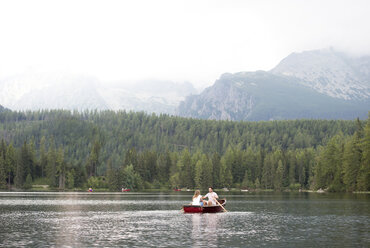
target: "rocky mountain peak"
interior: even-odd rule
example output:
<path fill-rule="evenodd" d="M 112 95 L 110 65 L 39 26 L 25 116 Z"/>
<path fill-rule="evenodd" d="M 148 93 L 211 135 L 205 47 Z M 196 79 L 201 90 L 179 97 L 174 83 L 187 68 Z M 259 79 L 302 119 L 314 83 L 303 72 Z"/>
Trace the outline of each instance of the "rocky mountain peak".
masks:
<path fill-rule="evenodd" d="M 336 119 L 350 119 L 366 117 L 369 110 L 370 96 L 370 57 L 354 58 L 338 52 L 332 49 L 325 49 L 291 54 L 284 59 L 271 71 L 264 71 L 229 73 L 224 73 L 212 86 L 205 89 L 201 94 L 188 97 L 179 105 L 178 114 L 182 116 L 195 118 L 225 120 L 253 120 L 251 121 L 309 118 Z"/>
<path fill-rule="evenodd" d="M 276 67 L 271 70 L 272 73 L 277 74 L 295 77 L 302 80 L 303 84 L 310 87 L 319 92 L 332 97 L 348 100 L 362 100 L 370 98 L 370 56 L 360 57 L 352 57 L 336 51 L 332 49 L 324 49 L 322 50 L 316 50 L 299 53 L 292 53 L 281 61 Z"/>

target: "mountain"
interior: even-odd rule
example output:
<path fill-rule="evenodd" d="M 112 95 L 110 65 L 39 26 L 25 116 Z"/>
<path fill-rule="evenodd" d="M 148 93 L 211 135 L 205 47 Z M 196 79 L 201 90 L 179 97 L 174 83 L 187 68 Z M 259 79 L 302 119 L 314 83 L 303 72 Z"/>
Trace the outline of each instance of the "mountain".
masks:
<path fill-rule="evenodd" d="M 144 111 L 150 113 L 161 113 L 174 114 L 179 103 L 184 100 L 186 96 L 197 93 L 192 84 L 187 82 L 181 83 L 176 83 L 169 81 L 147 81 L 140 81 L 129 84 L 122 82 L 117 82 L 101 85 L 98 90 L 100 95 L 108 102 L 110 109 L 116 110 L 123 109 L 137 111 Z"/>
<path fill-rule="evenodd" d="M 0 113 L 6 111 L 7 109 L 0 105 Z"/>
<path fill-rule="evenodd" d="M 76 109 L 80 110 L 89 108 L 90 109 L 108 109 L 108 105 L 97 91 L 98 80 L 92 78 L 72 75 L 56 74 L 25 74 L 12 77 L 0 82 L 0 104 L 13 110 L 27 110 L 50 109 Z"/>
<path fill-rule="evenodd" d="M 250 120 L 254 121 L 263 120 L 272 120 L 306 118 L 341 119 L 353 119 L 359 116 L 366 118 L 366 114 L 369 109 L 367 105 L 362 105 L 361 102 L 349 102 L 342 99 L 334 98 L 318 92 L 306 86 L 302 85 L 300 80 L 293 77 L 278 75 L 263 71 L 255 72 L 244 72 L 232 74 L 225 74 L 212 86 L 203 91 L 200 95 L 195 95 L 187 97 L 186 101 L 182 102 L 179 107 L 178 112 L 180 116 L 207 119 L 230 120 Z"/>
<path fill-rule="evenodd" d="M 14 110 L 62 109 L 75 109 L 79 110 L 90 109 L 94 109 L 103 110 L 107 109 L 118 110 L 126 110 L 174 114 L 179 102 L 185 99 L 185 96 L 197 93 L 191 83 L 176 83 L 168 81 L 144 81 L 134 82 L 130 84 L 126 82 L 102 82 L 95 78 L 76 75 L 69 75 L 57 73 L 50 74 L 46 73 L 29 73 L 27 74 L 19 75 L 0 81 L 0 104 Z"/>
<path fill-rule="evenodd" d="M 293 53 L 281 61 L 271 72 L 275 74 L 291 76 L 301 79 L 303 84 L 329 96 L 347 100 L 362 100 L 370 98 L 370 56 L 358 57 L 351 57 L 345 54 L 335 51 L 332 49 L 324 49 L 320 50 L 308 51 L 300 53 Z"/>
<path fill-rule="evenodd" d="M 214 85 L 206 89 L 200 94 L 187 97 L 185 101 L 181 102 L 177 113 L 181 116 L 206 119 L 229 120 L 250 120 L 254 121 L 263 120 L 295 119 L 300 118 L 339 119 L 353 119 L 357 117 L 366 118 L 367 113 L 370 109 L 370 85 L 369 81 L 370 69 L 370 57 L 351 58 L 331 50 L 318 50 L 296 54 L 292 54 L 285 58 L 271 71 L 243 72 L 232 74 L 228 73 L 224 74 L 216 81 Z"/>
<path fill-rule="evenodd" d="M 103 82 L 96 78 L 78 75 L 68 75 L 61 73 L 27 73 L 0 80 L 0 105 L 13 110 L 64 109 L 83 109 L 142 111 L 149 113 L 164 113 L 196 118 L 230 120 L 265 120 L 311 118 L 336 119 L 352 119 L 357 117 L 366 118 L 367 113 L 370 109 L 370 56 L 354 57 L 338 52 L 332 49 L 324 49 L 291 54 L 282 60 L 276 67 L 269 71 L 241 72 L 232 74 L 228 73 L 223 74 L 215 83 L 198 94 L 191 83 L 186 82 L 180 83 L 169 81 L 147 80 L 131 82 Z"/>

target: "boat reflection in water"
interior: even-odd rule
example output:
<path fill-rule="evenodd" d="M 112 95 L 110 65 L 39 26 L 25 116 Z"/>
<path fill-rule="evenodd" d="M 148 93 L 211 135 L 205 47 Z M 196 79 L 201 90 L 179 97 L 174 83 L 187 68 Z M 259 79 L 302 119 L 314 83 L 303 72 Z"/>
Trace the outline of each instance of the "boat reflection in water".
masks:
<path fill-rule="evenodd" d="M 221 217 L 222 219 L 222 214 L 191 214 L 192 222 L 192 232 L 191 236 L 193 241 L 193 247 L 218 247 L 218 238 L 219 228 L 222 228 L 218 225 L 219 223 Z"/>

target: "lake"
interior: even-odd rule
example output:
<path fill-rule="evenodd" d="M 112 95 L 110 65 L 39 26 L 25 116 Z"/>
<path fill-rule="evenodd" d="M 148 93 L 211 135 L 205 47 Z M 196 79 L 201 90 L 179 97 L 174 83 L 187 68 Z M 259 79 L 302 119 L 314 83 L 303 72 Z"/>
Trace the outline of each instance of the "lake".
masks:
<path fill-rule="evenodd" d="M 180 211 L 182 205 L 191 202 L 191 192 L 139 193 L 66 193 L 0 192 L 0 247 L 43 247 L 47 246 L 82 247 L 111 247 L 115 246 L 124 247 L 370 247 L 370 194 L 276 193 L 271 192 L 249 193 L 229 193 L 218 192 L 221 197 L 226 197 L 228 212 L 213 214 L 185 214 Z"/>

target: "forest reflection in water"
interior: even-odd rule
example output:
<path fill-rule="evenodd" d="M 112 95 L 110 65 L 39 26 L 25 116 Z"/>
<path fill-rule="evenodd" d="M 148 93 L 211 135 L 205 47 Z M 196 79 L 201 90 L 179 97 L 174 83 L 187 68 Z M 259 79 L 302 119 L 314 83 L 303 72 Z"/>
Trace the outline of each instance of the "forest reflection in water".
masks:
<path fill-rule="evenodd" d="M 121 247 L 276 247 L 335 247 L 370 247 L 370 195 L 307 194 L 275 193 L 230 194 L 224 195 L 228 200 L 227 213 L 205 214 L 185 214 L 180 211 L 181 206 L 188 203 L 191 197 L 190 193 L 159 193 L 103 194 L 69 193 L 0 193 L 0 247 L 41 246 L 61 246 L 84 247 L 98 246 Z"/>

